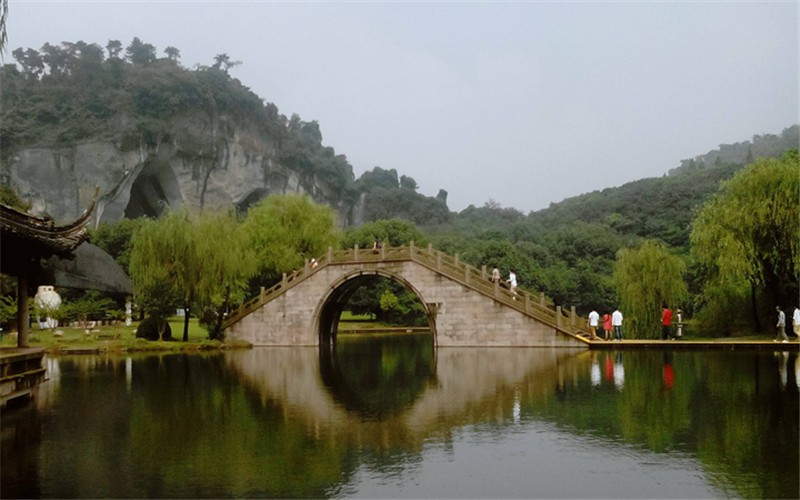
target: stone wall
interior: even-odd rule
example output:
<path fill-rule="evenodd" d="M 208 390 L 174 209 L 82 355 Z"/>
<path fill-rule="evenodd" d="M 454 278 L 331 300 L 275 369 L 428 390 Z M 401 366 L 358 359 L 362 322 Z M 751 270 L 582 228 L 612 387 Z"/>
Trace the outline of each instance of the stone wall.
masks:
<path fill-rule="evenodd" d="M 440 346 L 548 346 L 583 347 L 582 343 L 566 335 L 559 333 L 553 328 L 412 261 L 351 264 L 332 264 L 319 268 L 304 280 L 231 326 L 226 333 L 227 339 L 247 341 L 257 346 L 280 345 L 303 345 L 310 346 L 319 344 L 320 317 L 323 309 L 336 290 L 348 280 L 367 274 L 376 274 L 394 279 L 412 289 L 435 317 L 436 342 Z"/>

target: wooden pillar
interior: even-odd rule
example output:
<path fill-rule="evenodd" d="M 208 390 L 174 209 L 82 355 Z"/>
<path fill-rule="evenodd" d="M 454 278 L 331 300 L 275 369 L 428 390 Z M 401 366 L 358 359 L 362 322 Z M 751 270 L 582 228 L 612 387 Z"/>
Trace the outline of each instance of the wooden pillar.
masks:
<path fill-rule="evenodd" d="M 17 320 L 18 324 L 18 339 L 17 346 L 21 348 L 29 347 L 28 340 L 28 322 L 29 318 L 28 295 L 28 270 L 27 268 L 22 271 L 18 277 L 18 288 L 17 292 L 18 302 Z"/>

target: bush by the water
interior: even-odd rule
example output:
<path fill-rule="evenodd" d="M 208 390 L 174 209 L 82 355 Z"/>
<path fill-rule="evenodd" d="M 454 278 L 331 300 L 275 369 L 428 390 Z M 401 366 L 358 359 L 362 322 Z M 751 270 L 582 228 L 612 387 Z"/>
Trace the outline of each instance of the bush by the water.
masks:
<path fill-rule="evenodd" d="M 136 331 L 136 338 L 143 338 L 149 340 L 159 340 L 159 324 L 161 323 L 164 329 L 162 340 L 172 340 L 171 329 L 169 323 L 165 320 L 158 320 L 152 317 L 147 317 L 139 325 Z"/>

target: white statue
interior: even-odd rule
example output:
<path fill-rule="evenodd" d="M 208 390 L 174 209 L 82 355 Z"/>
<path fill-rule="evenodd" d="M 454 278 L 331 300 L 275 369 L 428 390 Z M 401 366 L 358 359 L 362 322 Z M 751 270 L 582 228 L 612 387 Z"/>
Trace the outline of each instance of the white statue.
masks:
<path fill-rule="evenodd" d="M 131 299 L 129 296 L 126 300 L 125 307 L 125 313 L 126 317 L 125 322 L 126 326 L 130 326 L 132 323 L 132 306 Z"/>
<path fill-rule="evenodd" d="M 48 328 L 52 329 L 58 326 L 58 320 L 50 317 L 52 313 L 56 311 L 60 306 L 63 301 L 52 285 L 45 285 L 39 286 L 36 294 L 34 298 L 34 302 L 37 307 L 46 314 L 45 322 L 40 320 L 42 319 L 37 318 L 40 329 Z"/>

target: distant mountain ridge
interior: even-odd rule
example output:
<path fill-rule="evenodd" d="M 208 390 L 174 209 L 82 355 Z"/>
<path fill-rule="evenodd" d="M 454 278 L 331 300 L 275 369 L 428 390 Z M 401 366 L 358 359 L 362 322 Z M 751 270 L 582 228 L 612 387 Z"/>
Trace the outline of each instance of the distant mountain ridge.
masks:
<path fill-rule="evenodd" d="M 682 160 L 680 166 L 670 170 L 667 175 L 676 175 L 688 170 L 694 170 L 722 164 L 733 164 L 746 165 L 759 158 L 768 157 L 778 157 L 786 150 L 800 147 L 800 127 L 796 124 L 786 128 L 779 134 L 754 135 L 751 141 L 744 141 L 731 144 L 722 144 L 716 149 L 689 159 Z"/>

